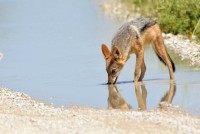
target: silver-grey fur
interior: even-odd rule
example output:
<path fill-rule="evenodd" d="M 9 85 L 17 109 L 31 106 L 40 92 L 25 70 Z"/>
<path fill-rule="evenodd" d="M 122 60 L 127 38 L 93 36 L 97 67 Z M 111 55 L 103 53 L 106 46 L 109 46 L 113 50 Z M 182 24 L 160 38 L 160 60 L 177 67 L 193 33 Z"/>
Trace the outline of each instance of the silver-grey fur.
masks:
<path fill-rule="evenodd" d="M 153 20 L 149 18 L 145 18 L 141 17 L 143 18 L 136 18 L 135 20 L 128 22 L 121 26 L 117 32 L 114 36 L 113 40 L 112 41 L 112 47 L 117 47 L 120 51 L 123 57 L 127 57 L 130 55 L 128 55 L 131 50 L 131 46 L 133 46 L 129 43 L 132 43 L 138 40 L 139 40 L 140 36 L 143 32 L 144 31 L 149 27 L 156 24 L 156 21 Z"/>

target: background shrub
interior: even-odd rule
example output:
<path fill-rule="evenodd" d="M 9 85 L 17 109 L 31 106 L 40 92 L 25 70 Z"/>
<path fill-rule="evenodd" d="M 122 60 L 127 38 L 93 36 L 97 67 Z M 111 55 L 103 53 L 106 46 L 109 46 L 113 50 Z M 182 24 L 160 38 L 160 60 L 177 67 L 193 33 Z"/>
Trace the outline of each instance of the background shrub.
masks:
<path fill-rule="evenodd" d="M 198 0 L 123 0 L 130 8 L 132 13 L 133 12 L 138 12 L 142 14 L 144 16 L 156 18 L 162 29 L 165 33 L 182 34 L 188 36 L 191 40 L 192 36 L 196 36 L 196 40 L 200 41 L 200 1 Z"/>

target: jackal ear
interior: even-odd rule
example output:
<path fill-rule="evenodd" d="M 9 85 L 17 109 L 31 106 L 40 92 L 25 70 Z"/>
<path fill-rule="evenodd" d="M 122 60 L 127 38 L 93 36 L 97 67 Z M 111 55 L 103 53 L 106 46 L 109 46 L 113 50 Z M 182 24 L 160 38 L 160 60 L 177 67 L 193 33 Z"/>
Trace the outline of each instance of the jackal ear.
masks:
<path fill-rule="evenodd" d="M 105 44 L 102 44 L 102 45 L 101 49 L 102 47 L 102 52 L 104 56 L 105 60 L 106 59 L 110 57 L 111 53 L 108 48 Z"/>
<path fill-rule="evenodd" d="M 122 59 L 122 54 L 121 53 L 117 47 L 114 47 L 113 50 L 113 58 L 116 60 L 120 59 L 121 57 Z"/>

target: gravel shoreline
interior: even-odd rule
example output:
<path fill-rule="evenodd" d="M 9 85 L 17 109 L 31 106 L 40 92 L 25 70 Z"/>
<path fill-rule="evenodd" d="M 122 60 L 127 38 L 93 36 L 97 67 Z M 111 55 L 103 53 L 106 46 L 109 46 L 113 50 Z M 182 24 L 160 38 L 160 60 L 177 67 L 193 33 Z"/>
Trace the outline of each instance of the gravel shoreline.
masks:
<path fill-rule="evenodd" d="M 190 64 L 193 66 L 200 66 L 200 44 L 196 43 L 195 41 L 191 41 L 183 36 L 179 35 L 176 36 L 171 34 L 165 34 L 163 33 L 164 40 L 166 47 L 172 50 L 181 57 L 181 61 L 182 60 L 186 59 L 190 61 Z M 122 23 L 129 21 L 137 17 L 140 17 L 141 15 L 137 13 L 138 14 L 134 14 L 130 13 L 126 5 L 120 2 L 118 1 L 120 0 L 104 0 L 104 2 L 100 4 L 101 9 L 102 8 L 106 15 L 113 19 L 114 19 L 121 22 Z"/>
<path fill-rule="evenodd" d="M 144 111 L 124 110 L 120 110 L 112 109 L 114 110 L 92 108 L 90 107 L 76 106 L 65 108 L 57 108 L 34 99 L 26 94 L 18 92 L 14 92 L 9 89 L 0 86 L 0 133 L 9 134 L 13 133 L 18 134 L 18 133 L 23 134 L 36 134 L 34 133 L 43 134 L 47 133 L 50 134 L 82 133 L 113 134 L 121 133 L 150 134 L 167 134 L 165 133 L 176 134 L 180 133 L 183 134 L 200 134 L 200 118 L 190 114 L 181 109 L 177 107 L 172 106 L 168 104 L 150 111 Z"/>

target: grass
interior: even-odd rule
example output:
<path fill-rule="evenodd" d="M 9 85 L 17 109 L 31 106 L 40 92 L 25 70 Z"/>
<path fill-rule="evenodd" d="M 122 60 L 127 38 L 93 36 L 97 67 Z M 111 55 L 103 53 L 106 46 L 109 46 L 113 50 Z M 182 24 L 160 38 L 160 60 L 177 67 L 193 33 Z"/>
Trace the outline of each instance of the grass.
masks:
<path fill-rule="evenodd" d="M 200 42 L 200 4 L 199 0 L 121 0 L 121 1 L 126 3 L 130 9 L 131 12 L 138 12 L 142 14 L 144 16 L 155 18 L 157 18 L 157 21 L 160 25 L 163 31 L 166 33 L 180 34 L 188 36 L 191 40 L 194 36 L 196 40 Z"/>

